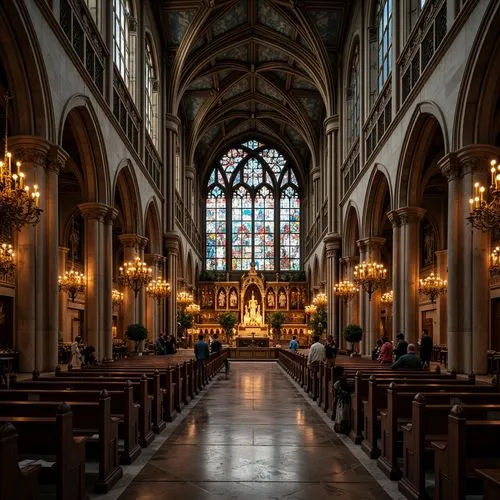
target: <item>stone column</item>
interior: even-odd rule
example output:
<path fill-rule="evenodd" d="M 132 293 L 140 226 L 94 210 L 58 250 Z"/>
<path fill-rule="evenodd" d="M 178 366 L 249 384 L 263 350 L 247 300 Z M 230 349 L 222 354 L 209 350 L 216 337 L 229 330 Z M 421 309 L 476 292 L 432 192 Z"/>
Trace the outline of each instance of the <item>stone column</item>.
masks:
<path fill-rule="evenodd" d="M 403 315 L 402 322 L 404 326 L 403 332 L 406 338 L 409 343 L 415 343 L 419 337 L 418 322 L 419 301 L 418 296 L 419 274 L 419 232 L 420 222 L 425 214 L 425 210 L 419 207 L 405 207 L 397 210 L 401 223 L 401 237 L 403 242 L 402 279 L 404 296 L 403 307 Z"/>
<path fill-rule="evenodd" d="M 338 141 L 339 119 L 338 115 L 333 115 L 324 120 L 324 125 L 326 140 L 326 177 L 325 181 L 327 186 L 328 206 L 328 231 L 333 232 L 339 232 L 339 212 L 338 203 L 340 188 L 339 182 L 340 174 L 338 174 Z"/>
<path fill-rule="evenodd" d="M 402 321 L 402 306 L 404 299 L 404 293 L 405 287 L 401 280 L 401 273 L 403 265 L 402 261 L 401 220 L 396 210 L 392 210 L 386 214 L 392 225 L 393 229 L 392 265 L 392 286 L 394 299 L 392 306 L 392 337 L 394 341 L 397 334 L 404 331 L 404 325 Z"/>
<path fill-rule="evenodd" d="M 96 202 L 88 202 L 77 205 L 85 222 L 85 246 L 84 251 L 85 273 L 87 279 L 84 330 L 84 339 L 86 344 L 95 347 L 95 355 L 98 360 L 104 358 L 104 345 L 101 341 L 103 326 L 104 276 L 104 264 L 105 256 L 102 226 L 105 218 L 109 212 L 109 206 Z"/>
<path fill-rule="evenodd" d="M 161 312 L 160 310 L 163 304 L 163 301 L 159 301 L 153 297 L 147 295 L 146 304 L 146 320 L 145 324 L 152 338 L 153 342 L 157 339 L 162 328 L 161 319 Z M 146 263 L 153 269 L 153 279 L 162 279 L 162 264 L 164 260 L 164 257 L 158 254 L 145 254 L 144 258 Z"/>
<path fill-rule="evenodd" d="M 123 291 L 124 295 L 123 308 L 123 327 L 125 332 L 130 324 L 138 323 L 139 317 L 137 305 L 138 297 L 136 298 L 134 294 L 134 291 L 127 287 L 124 287 Z M 124 261 L 131 261 L 138 255 L 140 255 L 139 249 L 140 247 L 144 248 L 145 243 L 147 239 L 136 234 L 123 234 L 118 237 L 124 248 Z"/>
<path fill-rule="evenodd" d="M 447 294 L 437 298 L 437 313 L 439 328 L 439 343 L 434 338 L 434 343 L 447 344 Z M 437 271 L 439 276 L 443 279 L 448 279 L 447 260 L 447 250 L 440 250 L 435 252 L 437 263 Z"/>
<path fill-rule="evenodd" d="M 333 335 L 336 340 L 337 345 L 339 345 L 339 333 L 338 302 L 336 295 L 333 292 L 335 284 L 339 282 L 338 263 L 338 255 L 341 240 L 340 235 L 333 233 L 329 233 L 324 240 L 326 246 L 327 270 L 326 293 L 328 297 L 327 313 L 328 323 L 328 334 Z"/>
<path fill-rule="evenodd" d="M 447 239 L 448 261 L 448 308 L 447 312 L 448 338 L 448 369 L 455 369 L 460 372 L 462 368 L 461 347 L 462 309 L 462 272 L 461 265 L 462 261 L 461 238 L 463 225 L 462 218 L 463 211 L 462 207 L 464 194 L 462 188 L 461 167 L 456 155 L 450 153 L 439 161 L 438 166 L 448 181 L 448 218 Z"/>
<path fill-rule="evenodd" d="M 167 254 L 167 281 L 170 283 L 172 292 L 170 297 L 167 300 L 167 329 L 166 333 L 176 337 L 177 333 L 177 306 L 176 302 L 178 273 L 177 270 L 177 263 L 179 248 L 179 236 L 175 233 L 167 233 L 165 237 L 165 246 Z"/>
<path fill-rule="evenodd" d="M 146 293 L 145 286 L 138 291 L 137 297 L 137 322 L 140 324 L 145 325 L 146 317 Z M 138 245 L 138 254 L 144 262 L 144 250 L 146 246 L 148 239 L 143 237 Z"/>
<path fill-rule="evenodd" d="M 165 137 L 165 147 L 166 149 L 164 165 L 164 179 L 163 190 L 165 198 L 164 208 L 165 207 L 164 219 L 166 231 L 172 232 L 175 228 L 176 206 L 176 174 L 176 161 L 177 139 L 181 123 L 176 115 L 166 114 L 165 119 L 166 134 Z"/>
<path fill-rule="evenodd" d="M 359 295 L 359 323 L 363 331 L 363 336 L 362 340 L 359 345 L 361 354 L 366 354 L 366 347 L 368 343 L 369 335 L 369 306 L 367 297 L 364 288 L 360 286 Z M 356 242 L 360 252 L 359 259 L 359 263 L 361 263 L 368 259 L 367 249 L 365 244 L 360 240 Z M 354 272 L 354 266 L 353 268 L 353 274 Z"/>
<path fill-rule="evenodd" d="M 64 332 L 65 328 L 65 320 L 67 308 L 68 301 L 68 297 L 66 293 L 59 293 L 59 331 L 62 335 L 67 332 Z M 66 264 L 69 251 L 69 248 L 65 247 L 59 247 L 59 271 L 58 276 L 64 277 L 66 270 Z M 63 340 L 67 342 L 67 339 L 63 336 Z"/>
<path fill-rule="evenodd" d="M 113 240 L 112 235 L 113 221 L 116 217 L 118 213 L 116 209 L 109 207 L 107 212 L 104 217 L 104 224 L 102 225 L 103 235 L 103 286 L 102 309 L 102 334 L 103 356 L 105 360 L 112 360 L 113 354 L 113 334 L 112 330 L 113 322 L 113 307 L 112 300 L 113 278 Z"/>

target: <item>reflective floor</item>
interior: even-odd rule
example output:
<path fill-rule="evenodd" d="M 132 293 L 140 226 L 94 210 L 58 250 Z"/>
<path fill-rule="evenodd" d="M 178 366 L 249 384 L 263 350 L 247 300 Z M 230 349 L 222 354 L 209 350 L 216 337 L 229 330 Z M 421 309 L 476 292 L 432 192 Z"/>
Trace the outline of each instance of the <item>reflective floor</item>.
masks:
<path fill-rule="evenodd" d="M 350 453 L 288 380 L 275 363 L 239 362 L 232 363 L 229 379 L 219 378 L 186 419 L 158 451 L 120 497 L 120 499 L 204 499 L 208 498 L 253 499 L 287 498 L 292 499 L 319 499 L 337 497 L 345 499 L 385 499 L 389 498 L 371 476 Z"/>

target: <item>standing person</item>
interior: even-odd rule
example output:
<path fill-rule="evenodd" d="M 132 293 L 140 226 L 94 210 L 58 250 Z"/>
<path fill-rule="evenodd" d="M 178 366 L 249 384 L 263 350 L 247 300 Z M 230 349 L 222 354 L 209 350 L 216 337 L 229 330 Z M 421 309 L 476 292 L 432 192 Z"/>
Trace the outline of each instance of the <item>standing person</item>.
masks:
<path fill-rule="evenodd" d="M 319 363 L 325 360 L 325 349 L 324 345 L 320 342 L 320 338 L 318 334 L 313 337 L 313 343 L 310 348 L 307 363 L 307 367 L 311 370 L 315 371 L 319 371 Z"/>
<path fill-rule="evenodd" d="M 299 345 L 295 335 L 294 335 L 291 340 L 289 344 L 289 347 L 290 351 L 295 352 L 298 350 Z"/>
<path fill-rule="evenodd" d="M 397 340 L 397 344 L 395 349 L 394 350 L 395 359 L 396 361 L 403 356 L 407 354 L 408 350 L 408 343 L 405 341 L 403 333 L 399 333 L 396 337 Z"/>
<path fill-rule="evenodd" d="M 387 337 L 384 337 L 383 342 L 378 359 L 379 362 L 383 364 L 392 364 L 393 360 L 393 344 L 391 343 Z"/>
<path fill-rule="evenodd" d="M 198 336 L 198 340 L 194 346 L 194 350 L 195 358 L 197 363 L 197 367 L 198 375 L 200 383 L 204 380 L 204 375 L 205 365 L 210 355 L 208 343 L 204 339 L 204 335 L 200 333 Z"/>
<path fill-rule="evenodd" d="M 335 343 L 334 339 L 332 335 L 328 335 L 327 342 L 325 346 L 325 355 L 328 365 L 332 366 L 335 364 L 335 360 L 337 352 L 337 347 Z"/>
<path fill-rule="evenodd" d="M 427 330 L 423 330 L 420 345 L 420 356 L 424 369 L 429 369 L 430 365 L 433 346 L 432 338 L 428 335 Z"/>
<path fill-rule="evenodd" d="M 72 355 L 70 363 L 73 369 L 76 368 L 81 368 L 82 360 L 82 356 L 80 351 L 80 347 L 81 337 L 77 335 L 71 345 L 71 353 Z"/>
<path fill-rule="evenodd" d="M 219 340 L 217 332 L 213 336 L 212 343 L 211 341 L 210 347 L 211 353 L 218 353 L 222 351 L 223 347 L 222 342 Z M 225 371 L 225 375 L 226 379 L 228 378 L 229 366 L 229 362 L 227 356 L 224 360 Z"/>

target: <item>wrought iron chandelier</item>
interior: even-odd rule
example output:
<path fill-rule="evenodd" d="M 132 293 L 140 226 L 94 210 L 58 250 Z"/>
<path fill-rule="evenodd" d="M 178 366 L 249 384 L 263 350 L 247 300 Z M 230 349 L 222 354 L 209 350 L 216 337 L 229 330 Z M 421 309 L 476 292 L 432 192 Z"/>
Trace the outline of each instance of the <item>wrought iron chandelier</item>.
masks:
<path fill-rule="evenodd" d="M 21 170 L 21 161 L 14 162 L 11 154 L 8 150 L 8 106 L 11 95 L 5 95 L 5 140 L 4 159 L 0 163 L 0 235 L 5 236 L 10 235 L 13 228 L 19 231 L 24 225 L 29 224 L 36 225 L 39 221 L 42 210 L 39 207 L 39 203 L 40 193 L 36 184 L 31 189 L 25 182 L 25 175 Z"/>
<path fill-rule="evenodd" d="M 387 271 L 383 265 L 379 263 L 371 261 L 366 261 L 355 266 L 353 282 L 360 287 L 362 286 L 367 293 L 370 301 L 372 294 L 386 282 L 387 276 Z"/>
<path fill-rule="evenodd" d="M 350 300 L 359 293 L 359 287 L 350 281 L 346 280 L 338 283 L 334 286 L 334 293 L 341 299 L 345 300 L 346 302 Z"/>
<path fill-rule="evenodd" d="M 192 294 L 186 291 L 181 291 L 177 293 L 176 297 L 176 301 L 178 305 L 184 308 L 193 303 L 194 299 Z"/>
<path fill-rule="evenodd" d="M 324 308 L 327 306 L 328 300 L 327 295 L 324 293 L 319 293 L 313 298 L 312 303 L 317 308 Z"/>
<path fill-rule="evenodd" d="M 11 244 L 3 243 L 0 247 L 0 275 L 5 277 L 11 274 L 15 269 L 15 264 L 14 260 L 15 254 L 13 248 Z"/>
<path fill-rule="evenodd" d="M 116 306 L 122 303 L 124 299 L 124 293 L 116 289 L 113 289 L 112 292 L 112 305 L 115 306 Z"/>
<path fill-rule="evenodd" d="M 496 227 L 500 227 L 500 165 L 497 164 L 497 159 L 490 160 L 491 184 L 489 189 L 490 191 L 490 201 L 487 201 L 488 196 L 486 192 L 486 188 L 477 181 L 474 185 L 474 190 L 470 199 L 469 198 L 470 214 L 468 220 L 473 227 L 484 232 Z"/>
<path fill-rule="evenodd" d="M 496 275 L 500 274 L 500 248 L 498 245 L 493 251 L 490 256 L 490 263 L 489 270 L 491 275 Z"/>
<path fill-rule="evenodd" d="M 85 289 L 85 275 L 76 270 L 75 269 L 76 237 L 75 221 L 73 216 L 72 223 L 72 228 L 70 236 L 71 246 L 71 258 L 72 262 L 70 270 L 65 272 L 64 276 L 59 276 L 58 279 L 59 291 L 63 291 L 67 293 L 71 301 L 74 302 L 78 293 L 83 293 Z"/>
<path fill-rule="evenodd" d="M 185 312 L 194 316 L 200 313 L 200 305 L 194 303 L 190 303 L 185 309 Z"/>
<path fill-rule="evenodd" d="M 381 303 L 387 306 L 392 306 L 394 298 L 393 295 L 393 290 L 390 290 L 390 291 L 383 294 L 382 293 L 381 299 Z"/>
<path fill-rule="evenodd" d="M 153 280 L 147 285 L 146 290 L 147 294 L 152 297 L 159 302 L 166 299 L 167 297 L 171 295 L 171 287 L 169 283 L 164 280 L 160 277 L 157 279 Z"/>
<path fill-rule="evenodd" d="M 137 256 L 131 261 L 124 262 L 123 266 L 119 268 L 119 275 L 118 279 L 119 283 L 128 288 L 133 289 L 135 297 L 137 297 L 139 291 L 153 280 L 152 274 L 153 270 L 145 262 L 141 261 L 141 257 Z"/>
<path fill-rule="evenodd" d="M 431 301 L 431 303 L 435 303 L 436 298 L 447 293 L 447 281 L 442 279 L 437 275 L 432 273 L 424 279 L 420 279 L 420 285 L 418 289 L 418 294 L 428 296 Z"/>

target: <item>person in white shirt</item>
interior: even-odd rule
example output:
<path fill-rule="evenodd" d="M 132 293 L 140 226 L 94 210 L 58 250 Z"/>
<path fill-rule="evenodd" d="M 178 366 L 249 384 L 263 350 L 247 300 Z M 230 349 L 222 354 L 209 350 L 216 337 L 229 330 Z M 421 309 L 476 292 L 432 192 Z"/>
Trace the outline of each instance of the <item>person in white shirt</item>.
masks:
<path fill-rule="evenodd" d="M 309 369 L 315 370 L 319 370 L 319 363 L 325 360 L 326 355 L 325 354 L 325 348 L 323 344 L 319 342 L 320 338 L 317 334 L 313 338 L 314 343 L 311 345 L 308 356 L 307 365 Z"/>

